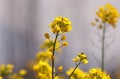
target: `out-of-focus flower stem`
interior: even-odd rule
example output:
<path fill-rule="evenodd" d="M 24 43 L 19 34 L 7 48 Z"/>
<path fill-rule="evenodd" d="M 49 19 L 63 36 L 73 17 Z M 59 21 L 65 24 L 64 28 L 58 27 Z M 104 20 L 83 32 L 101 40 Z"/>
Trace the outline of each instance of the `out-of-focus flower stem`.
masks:
<path fill-rule="evenodd" d="M 55 49 L 56 43 L 59 33 L 60 32 L 56 33 L 56 36 L 54 41 L 52 55 L 53 53 L 52 65 L 52 79 L 54 79 L 54 61 Z"/>
<path fill-rule="evenodd" d="M 80 60 L 79 62 L 76 66 L 72 72 L 69 76 L 68 79 L 70 79 L 73 74 L 80 64 L 81 62 Z"/>
<path fill-rule="evenodd" d="M 101 59 L 102 57 L 101 66 L 102 71 L 104 71 L 104 65 L 105 53 L 105 35 L 106 29 L 105 22 L 103 22 L 103 29 L 102 42 L 102 48 L 101 49 L 102 55 Z"/>

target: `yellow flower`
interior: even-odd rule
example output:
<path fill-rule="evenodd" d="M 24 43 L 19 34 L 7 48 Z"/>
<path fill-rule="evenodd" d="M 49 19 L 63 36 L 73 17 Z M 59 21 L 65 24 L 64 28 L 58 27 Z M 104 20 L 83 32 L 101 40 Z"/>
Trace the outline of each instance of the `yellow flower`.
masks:
<path fill-rule="evenodd" d="M 97 24 L 94 22 L 92 22 L 91 25 L 94 26 Z"/>
<path fill-rule="evenodd" d="M 0 78 L 1 79 L 3 79 L 1 75 Z"/>
<path fill-rule="evenodd" d="M 85 64 L 88 64 L 88 60 L 87 59 L 83 59 L 81 62 Z"/>
<path fill-rule="evenodd" d="M 103 21 L 101 22 L 106 22 L 110 24 L 114 27 L 115 27 L 116 21 L 117 23 L 119 16 L 120 18 L 120 14 L 116 8 L 110 4 L 106 4 L 105 6 L 100 7 L 98 11 L 96 13 L 98 17 Z"/>
<path fill-rule="evenodd" d="M 23 69 L 19 71 L 19 74 L 22 75 L 26 75 L 27 71 L 26 73 L 26 70 Z"/>
<path fill-rule="evenodd" d="M 111 79 L 109 75 L 105 72 L 98 68 L 93 68 L 89 70 L 89 71 L 88 77 L 91 79 Z"/>
<path fill-rule="evenodd" d="M 66 32 L 71 31 L 72 27 L 71 25 L 71 21 L 67 18 L 65 17 L 60 16 L 56 17 L 53 21 L 53 22 L 49 23 L 51 24 L 49 25 L 53 33 L 59 33 L 57 32 L 62 33 Z"/>
<path fill-rule="evenodd" d="M 64 35 L 62 35 L 61 39 L 62 41 L 66 40 L 66 36 Z"/>
<path fill-rule="evenodd" d="M 6 64 L 8 65 L 3 64 L 1 65 L 0 66 L 0 72 L 2 76 L 5 76 L 11 73 L 12 73 L 13 69 L 14 66 L 11 64 Z"/>
<path fill-rule="evenodd" d="M 50 37 L 49 33 L 45 33 L 44 35 L 46 39 L 49 39 Z"/>
<path fill-rule="evenodd" d="M 33 69 L 37 74 L 40 79 L 51 79 L 52 73 L 51 75 L 52 71 L 52 67 L 48 64 L 50 63 L 44 61 L 41 61 L 37 62 L 35 65 L 34 63 Z"/>
<path fill-rule="evenodd" d="M 62 66 L 59 66 L 58 69 L 59 72 L 62 72 L 63 68 Z"/>
<path fill-rule="evenodd" d="M 14 73 L 10 75 L 8 79 L 25 79 L 22 77 L 24 76 L 17 73 Z"/>
<path fill-rule="evenodd" d="M 68 46 L 68 42 L 63 42 L 62 46 Z"/>
<path fill-rule="evenodd" d="M 82 53 L 79 53 L 78 56 L 80 59 L 86 59 L 87 58 L 86 54 Z"/>
<path fill-rule="evenodd" d="M 72 59 L 74 61 L 72 62 L 76 62 L 80 61 L 80 59 L 78 56 Z"/>
<path fill-rule="evenodd" d="M 47 63 L 49 62 L 42 61 L 37 62 L 39 63 L 34 64 L 33 69 L 34 70 L 38 72 L 45 73 L 50 73 L 51 71 L 51 66 Z"/>
<path fill-rule="evenodd" d="M 78 53 L 77 57 L 74 58 L 73 61 L 76 62 L 80 61 L 81 62 L 84 64 L 87 64 L 88 62 L 86 54 L 82 53 Z"/>
<path fill-rule="evenodd" d="M 11 64 L 7 64 L 7 66 L 5 66 L 9 69 L 13 69 L 15 67 Z"/>

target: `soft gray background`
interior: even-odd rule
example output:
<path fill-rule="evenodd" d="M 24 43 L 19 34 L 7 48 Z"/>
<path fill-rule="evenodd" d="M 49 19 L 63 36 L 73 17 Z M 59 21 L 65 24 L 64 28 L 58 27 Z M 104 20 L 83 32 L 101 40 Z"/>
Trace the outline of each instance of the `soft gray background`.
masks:
<path fill-rule="evenodd" d="M 64 50 L 63 54 L 59 55 L 58 65 L 63 65 L 67 70 L 70 67 L 74 66 L 73 62 L 71 62 L 71 59 L 75 56 L 76 56 L 78 52 L 84 52 L 88 55 L 89 63 L 88 65 L 81 65 L 82 69 L 87 71 L 89 68 L 93 67 L 97 67 L 99 66 L 96 61 L 93 57 L 92 54 L 94 54 L 97 59 L 100 60 L 100 40 L 98 36 L 96 34 L 97 30 L 96 27 L 91 26 L 91 22 L 95 20 L 93 19 L 96 17 L 95 13 L 98 9 L 98 7 L 107 4 L 105 3 L 110 3 L 116 7 L 120 12 L 120 0 L 0 0 L 0 63 L 12 63 L 17 67 L 16 69 L 24 68 L 28 60 L 35 58 L 35 54 L 39 51 L 39 46 L 42 42 L 44 39 L 43 35 L 44 33 L 49 31 L 48 24 L 52 21 L 54 17 L 59 16 L 65 16 L 72 20 L 73 29 L 72 31 L 66 34 L 69 42 L 69 47 L 64 48 Z M 120 52 L 120 24 L 120 20 L 117 24 L 117 28 L 112 30 L 111 25 L 108 29 L 106 42 L 109 43 L 113 40 L 115 40 L 109 46 L 106 50 L 106 70 L 111 73 L 113 73 L 118 66 L 119 68 L 120 61 L 119 63 L 120 57 L 119 58 Z M 111 36 L 108 35 L 113 35 Z"/>

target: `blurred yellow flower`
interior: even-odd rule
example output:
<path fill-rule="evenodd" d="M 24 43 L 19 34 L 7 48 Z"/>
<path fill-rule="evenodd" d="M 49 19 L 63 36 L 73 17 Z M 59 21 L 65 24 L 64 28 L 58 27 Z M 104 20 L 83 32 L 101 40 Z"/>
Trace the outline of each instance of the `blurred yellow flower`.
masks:
<path fill-rule="evenodd" d="M 9 77 L 9 79 L 25 79 L 22 77 L 24 76 L 16 73 L 13 74 L 12 73 Z"/>
<path fill-rule="evenodd" d="M 58 69 L 59 72 L 62 72 L 63 68 L 63 66 L 59 66 Z"/>
<path fill-rule="evenodd" d="M 48 79 L 52 78 L 51 77 L 52 68 L 51 67 L 48 63 L 48 62 L 43 61 L 39 61 L 39 62 L 33 65 L 33 69 L 40 77 L 40 79 L 45 79 L 41 77 L 44 77 L 44 74 L 47 78 L 48 76 Z M 40 76 L 41 75 L 43 76 Z"/>
<path fill-rule="evenodd" d="M 12 73 L 13 69 L 14 66 L 11 64 L 6 64 L 8 65 L 3 64 L 1 65 L 0 66 L 0 74 L 3 76 L 7 75 L 11 73 Z"/>
<path fill-rule="evenodd" d="M 49 39 L 50 37 L 49 33 L 45 33 L 44 35 L 46 39 Z"/>
<path fill-rule="evenodd" d="M 53 21 L 54 22 L 51 22 L 49 26 L 50 26 L 52 32 L 55 33 L 59 33 L 57 32 L 62 33 L 66 32 L 71 31 L 72 27 L 71 25 L 71 21 L 67 18 L 65 17 L 60 16 L 56 17 Z"/>
<path fill-rule="evenodd" d="M 3 79 L 1 75 L 0 78 L 1 79 Z"/>
<path fill-rule="evenodd" d="M 19 71 L 19 74 L 22 75 L 26 75 L 27 71 L 26 73 L 26 70 L 23 69 Z"/>
<path fill-rule="evenodd" d="M 120 17 L 120 13 L 118 11 L 115 7 L 108 3 L 109 4 L 104 5 L 106 6 L 101 6 L 97 12 L 96 13 L 98 17 L 103 21 L 101 22 L 106 22 L 110 24 L 114 27 L 116 23 L 117 22 L 119 17 Z"/>
<path fill-rule="evenodd" d="M 77 57 L 73 58 L 73 62 L 78 62 L 79 61 L 83 63 L 83 64 L 87 64 L 88 62 L 86 54 L 82 53 L 78 53 Z"/>
<path fill-rule="evenodd" d="M 37 63 L 33 65 L 33 69 L 36 73 L 39 78 L 40 79 L 51 79 L 52 77 L 52 68 L 49 64 L 48 62 L 44 61 L 41 61 L 37 62 Z M 57 75 L 54 79 L 59 79 Z"/>
<path fill-rule="evenodd" d="M 64 42 L 63 41 L 62 46 L 68 46 L 68 42 Z"/>
<path fill-rule="evenodd" d="M 8 79 L 25 79 L 22 77 L 26 74 L 25 70 L 20 70 L 19 73 L 13 73 L 13 68 L 15 67 L 11 64 L 6 64 L 8 65 L 3 64 L 1 65 L 0 66 L 0 79 L 5 79 L 3 78 Z"/>
<path fill-rule="evenodd" d="M 78 53 L 78 57 L 82 59 L 86 59 L 87 57 L 85 53 Z"/>
<path fill-rule="evenodd" d="M 62 41 L 66 40 L 66 36 L 64 35 L 62 35 L 61 39 Z"/>
<path fill-rule="evenodd" d="M 83 59 L 81 62 L 85 64 L 88 64 L 88 60 L 87 59 Z"/>
<path fill-rule="evenodd" d="M 93 68 L 89 70 L 89 73 L 87 77 L 89 77 L 91 79 L 111 79 L 109 75 L 105 72 L 98 68 Z"/>

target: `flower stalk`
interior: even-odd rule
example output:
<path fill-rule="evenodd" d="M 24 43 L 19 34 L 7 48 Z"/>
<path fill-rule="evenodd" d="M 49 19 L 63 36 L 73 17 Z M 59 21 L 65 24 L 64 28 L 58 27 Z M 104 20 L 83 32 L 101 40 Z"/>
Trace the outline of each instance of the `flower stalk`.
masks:
<path fill-rule="evenodd" d="M 105 22 L 103 22 L 103 26 L 104 24 L 103 29 L 102 42 L 102 47 L 101 51 L 102 53 L 102 57 L 101 57 L 102 59 L 101 64 L 101 68 L 103 72 L 104 70 L 104 64 L 105 60 L 104 62 L 105 58 L 105 37 L 106 29 Z"/>
<path fill-rule="evenodd" d="M 69 76 L 68 79 L 70 79 L 73 74 L 80 64 L 81 62 L 80 60 L 79 62 L 76 66 L 72 72 Z"/>
<path fill-rule="evenodd" d="M 56 34 L 56 35 L 53 46 L 53 52 L 52 50 L 53 58 L 55 54 L 55 49 L 56 43 L 59 33 L 58 31 Z M 54 58 L 52 60 L 52 79 L 54 79 Z"/>

